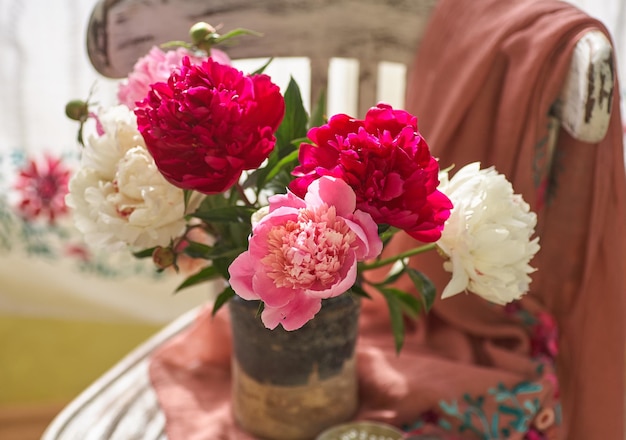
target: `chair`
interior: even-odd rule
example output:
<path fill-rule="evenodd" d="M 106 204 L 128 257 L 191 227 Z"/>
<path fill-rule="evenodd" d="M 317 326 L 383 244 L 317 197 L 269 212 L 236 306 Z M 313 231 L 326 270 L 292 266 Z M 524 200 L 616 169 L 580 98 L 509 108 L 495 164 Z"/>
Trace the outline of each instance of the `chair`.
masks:
<path fill-rule="evenodd" d="M 87 35 L 88 54 L 95 69 L 106 77 L 121 78 L 130 71 L 135 61 L 153 46 L 166 41 L 185 39 L 189 28 L 194 22 L 205 21 L 215 25 L 223 24 L 226 31 L 238 26 L 263 33 L 264 38 L 250 37 L 226 49 L 232 59 L 305 56 L 309 58 L 311 70 L 310 98 L 315 99 L 334 78 L 329 78 L 328 69 L 334 57 L 355 58 L 359 62 L 357 112 L 360 117 L 380 98 L 375 89 L 384 83 L 379 66 L 380 62 L 391 62 L 410 67 L 430 13 L 435 4 L 434 0 L 271 0 L 261 2 L 250 0 L 235 0 L 228 2 L 209 0 L 168 1 L 164 0 L 100 0 L 93 12 Z M 130 438 L 165 439 L 164 420 L 147 376 L 148 358 L 155 349 L 190 325 L 197 311 L 192 309 L 136 349 L 86 390 L 59 414 L 44 434 L 43 440 L 87 438 L 126 439 Z M 553 105 L 554 117 L 576 138 L 590 142 L 599 141 L 606 132 L 611 109 L 608 100 L 601 98 L 613 85 L 610 45 L 602 33 L 591 32 L 583 36 L 575 51 L 571 66 L 571 72 L 559 100 Z"/>
<path fill-rule="evenodd" d="M 316 99 L 329 82 L 329 66 L 334 59 L 348 58 L 358 60 L 358 110 L 356 116 L 363 116 L 369 107 L 377 102 L 377 89 L 386 84 L 380 74 L 386 63 L 396 63 L 406 67 L 412 65 L 420 39 L 436 0 L 365 0 L 314 0 L 310 1 L 284 0 L 263 1 L 239 0 L 226 3 L 216 1 L 194 0 L 170 2 L 162 0 L 136 1 L 132 0 L 114 1 L 101 0 L 94 9 L 87 33 L 87 51 L 94 68 L 105 77 L 122 78 L 130 72 L 136 60 L 153 46 L 168 41 L 185 39 L 190 26 L 199 21 L 206 21 L 215 26 L 223 23 L 225 31 L 237 26 L 263 33 L 263 38 L 252 37 L 228 47 L 228 54 L 235 60 L 270 57 L 307 57 L 310 61 L 311 74 L 310 97 Z M 561 97 L 555 104 L 555 116 L 574 137 L 590 142 L 602 139 L 608 125 L 611 104 L 604 98 L 613 85 L 612 48 L 601 32 L 590 32 L 582 38 L 575 51 L 571 67 L 571 74 L 564 85 Z"/>

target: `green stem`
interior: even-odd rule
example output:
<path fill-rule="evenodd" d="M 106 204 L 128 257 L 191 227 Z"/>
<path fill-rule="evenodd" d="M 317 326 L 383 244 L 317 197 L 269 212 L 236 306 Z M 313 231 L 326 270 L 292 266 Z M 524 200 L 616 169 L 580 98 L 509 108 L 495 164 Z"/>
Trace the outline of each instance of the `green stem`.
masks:
<path fill-rule="evenodd" d="M 204 41 L 200 42 L 195 46 L 199 49 L 203 51 L 209 56 L 211 55 L 211 51 L 212 43 L 207 41 Z"/>
<path fill-rule="evenodd" d="M 383 259 L 377 260 L 371 263 L 365 264 L 360 264 L 360 270 L 362 271 L 374 269 L 394 263 L 399 260 L 432 250 L 436 248 L 436 243 L 431 243 L 418 247 L 414 248 L 394 256 Z"/>
<path fill-rule="evenodd" d="M 395 227 L 389 227 L 389 229 L 388 229 L 380 235 L 381 240 L 384 242 L 392 237 L 398 232 L 400 231 L 400 229 Z"/>

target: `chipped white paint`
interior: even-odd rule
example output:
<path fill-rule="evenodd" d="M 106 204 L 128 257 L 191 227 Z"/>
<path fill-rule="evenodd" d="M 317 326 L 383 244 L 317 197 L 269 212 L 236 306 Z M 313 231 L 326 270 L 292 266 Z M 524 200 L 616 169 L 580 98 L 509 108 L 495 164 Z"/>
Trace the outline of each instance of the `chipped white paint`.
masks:
<path fill-rule="evenodd" d="M 613 91 L 615 82 L 614 75 L 614 64 L 612 47 L 605 35 L 599 31 L 590 31 L 581 37 L 574 50 L 570 67 L 570 71 L 559 99 L 555 105 L 555 112 L 565 130 L 574 137 L 585 142 L 596 143 L 603 139 L 608 129 L 611 112 Z"/>

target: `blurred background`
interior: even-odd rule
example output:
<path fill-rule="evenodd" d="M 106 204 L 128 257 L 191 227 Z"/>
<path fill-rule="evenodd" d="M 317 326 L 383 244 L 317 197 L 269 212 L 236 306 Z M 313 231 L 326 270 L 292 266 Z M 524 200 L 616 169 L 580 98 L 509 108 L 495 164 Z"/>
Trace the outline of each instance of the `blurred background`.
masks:
<path fill-rule="evenodd" d="M 93 252 L 74 229 L 71 219 L 60 202 L 45 210 L 46 200 L 62 201 L 64 176 L 77 162 L 79 147 L 76 141 L 78 124 L 64 115 L 66 101 L 77 98 L 86 99 L 91 88 L 100 102 L 115 98 L 115 83 L 99 77 L 89 64 L 85 49 L 86 26 L 95 0 L 14 1 L 0 0 L 0 50 L 3 60 L 0 67 L 0 439 L 21 440 L 39 437 L 48 423 L 60 409 L 117 361 L 169 321 L 208 298 L 207 286 L 173 295 L 182 278 L 173 274 L 156 277 L 151 261 L 138 261 L 125 253 L 109 254 Z"/>
<path fill-rule="evenodd" d="M 96 0 L 0 0 L 0 214 L 0 439 L 35 439 L 60 409 L 127 353 L 163 326 L 185 311 L 206 301 L 209 294 L 207 285 L 172 294 L 182 277 L 173 273 L 156 276 L 151 261 L 140 261 L 123 252 L 119 254 L 102 253 L 89 248 L 74 229 L 70 216 L 61 203 L 46 203 L 51 200 L 62 201 L 67 175 L 76 165 L 80 150 L 76 140 L 78 125 L 64 115 L 65 104 L 72 99 L 85 99 L 92 89 L 95 101 L 105 104 L 114 101 L 116 82 L 100 77 L 90 65 L 85 50 L 86 25 Z M 622 0 L 571 0 L 574 4 L 602 20 L 613 34 L 621 83 L 626 85 L 626 3 Z M 307 76 L 304 67 L 295 63 L 288 69 L 278 63 L 268 72 L 282 88 L 292 73 L 305 91 Z M 340 111 L 354 114 L 350 107 L 350 98 L 330 91 L 329 115 Z M 334 66 L 348 79 L 337 89 L 350 96 L 350 62 Z M 400 88 L 389 87 L 387 101 L 398 106 L 403 104 Z M 251 70 L 259 65 L 241 63 L 240 68 Z M 390 74 L 403 74 L 392 68 Z M 393 80 L 390 85 L 402 82 Z"/>

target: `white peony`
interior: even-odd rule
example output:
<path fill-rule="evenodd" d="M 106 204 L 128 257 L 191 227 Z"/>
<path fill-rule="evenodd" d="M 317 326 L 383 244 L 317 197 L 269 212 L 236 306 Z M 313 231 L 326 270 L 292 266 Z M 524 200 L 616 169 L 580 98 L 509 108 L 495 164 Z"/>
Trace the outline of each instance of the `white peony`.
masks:
<path fill-rule="evenodd" d="M 181 235 L 186 228 L 184 196 L 183 191 L 166 181 L 157 168 L 153 159 L 143 144 L 143 140 L 137 129 L 134 114 L 124 107 L 116 107 L 109 110 L 99 119 L 104 133 L 100 136 L 90 136 L 86 145 L 81 168 L 70 180 L 66 203 L 72 209 L 76 226 L 85 236 L 88 243 L 98 247 L 113 249 L 129 246 L 134 250 L 169 245 L 171 240 Z"/>
<path fill-rule="evenodd" d="M 481 170 L 478 162 L 463 167 L 449 181 L 447 171 L 440 174 L 440 190 L 450 198 L 454 206 L 437 246 L 450 258 L 443 265 L 453 276 L 441 295 L 445 299 L 467 290 L 497 304 L 504 304 L 520 298 L 527 291 L 531 280 L 529 274 L 536 270 L 528 264 L 539 249 L 538 238 L 531 239 L 536 225 L 536 213 L 529 211 L 529 206 L 520 195 L 514 194 L 511 183 L 492 167 Z"/>
<path fill-rule="evenodd" d="M 98 132 L 89 135 L 82 154 L 81 163 L 83 167 L 94 168 L 105 180 L 113 180 L 118 162 L 124 157 L 128 150 L 137 146 L 145 147 L 145 141 L 138 130 L 135 114 L 125 106 L 120 105 L 100 110 L 96 117 L 98 127 Z"/>

